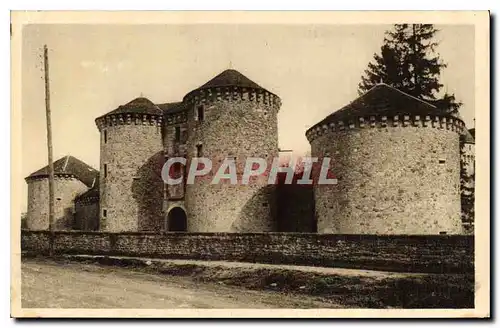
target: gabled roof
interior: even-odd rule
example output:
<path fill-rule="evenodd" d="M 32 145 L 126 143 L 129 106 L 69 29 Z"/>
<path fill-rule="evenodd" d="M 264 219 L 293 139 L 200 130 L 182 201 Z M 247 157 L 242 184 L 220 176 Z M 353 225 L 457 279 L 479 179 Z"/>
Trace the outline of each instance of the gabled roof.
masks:
<path fill-rule="evenodd" d="M 107 113 L 97 118 L 98 119 L 109 115 L 124 114 L 132 114 L 137 113 L 141 114 L 162 115 L 161 109 L 155 104 L 148 99 L 143 97 L 140 97 L 135 99 L 124 105 L 120 106 L 114 110 Z"/>
<path fill-rule="evenodd" d="M 431 116 L 436 115 L 453 117 L 449 114 L 445 113 L 434 105 L 410 95 L 384 83 L 380 83 L 350 103 L 339 110 L 331 114 L 319 122 L 309 129 L 310 130 L 319 125 L 336 121 L 345 121 L 354 120 L 360 117 L 379 116 L 386 116 L 390 117 L 396 115 L 418 115 L 422 116 L 427 115 Z"/>
<path fill-rule="evenodd" d="M 174 102 L 172 103 L 168 103 L 160 104 L 156 105 L 162 110 L 164 115 L 167 114 L 173 114 L 181 112 L 187 109 L 185 107 L 183 103 L 184 102 Z"/>
<path fill-rule="evenodd" d="M 99 171 L 88 165 L 82 161 L 72 156 L 68 155 L 64 157 L 59 159 L 53 163 L 54 169 L 54 174 L 68 174 L 73 175 L 79 180 L 87 186 L 90 187 L 98 180 Z M 48 165 L 34 172 L 27 177 L 26 176 L 26 180 L 33 178 L 48 177 L 49 173 Z"/>

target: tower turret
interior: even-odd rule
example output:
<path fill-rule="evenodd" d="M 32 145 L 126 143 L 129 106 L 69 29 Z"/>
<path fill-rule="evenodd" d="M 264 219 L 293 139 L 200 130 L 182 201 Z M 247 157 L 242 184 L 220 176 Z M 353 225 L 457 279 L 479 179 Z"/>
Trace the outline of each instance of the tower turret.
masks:
<path fill-rule="evenodd" d="M 76 196 L 88 190 L 95 182 L 98 176 L 98 171 L 83 162 L 72 156 L 66 156 L 59 159 L 53 163 L 54 169 L 54 198 L 55 224 L 54 229 L 59 230 L 69 230 L 73 227 L 74 213 L 74 200 Z M 27 229 L 32 230 L 49 230 L 49 174 L 48 165 L 34 172 L 25 178 L 28 185 L 28 200 L 27 223 Z"/>
<path fill-rule="evenodd" d="M 379 84 L 346 106 L 330 115 L 309 129 L 306 134 L 311 146 L 313 158 L 331 157 L 330 170 L 339 183 L 331 185 L 316 185 L 314 190 L 319 233 L 388 234 L 461 234 L 460 203 L 460 163 L 459 136 L 465 124 L 459 119 L 442 112 L 432 105 L 384 84 Z"/>
<path fill-rule="evenodd" d="M 246 185 L 241 184 L 241 178 L 247 157 L 258 157 L 267 159 L 269 166 L 278 153 L 277 114 L 281 104 L 279 97 L 263 88 L 235 70 L 226 70 L 195 90 L 188 93 L 183 99 L 186 109 L 188 133 L 186 148 L 188 162 L 194 157 L 208 157 L 212 162 L 212 176 L 197 178 L 193 184 L 186 184 L 186 205 L 188 213 L 187 230 L 195 232 L 251 232 L 274 231 L 276 223 L 274 216 L 274 186 L 267 183 L 267 176 L 263 175 Z M 226 159 L 236 162 L 238 183 L 234 186 L 227 179 L 215 184 L 211 183 L 216 171 Z"/>
<path fill-rule="evenodd" d="M 162 202 L 163 184 L 161 176 L 161 171 L 164 160 L 163 156 L 161 136 L 162 112 L 159 107 L 146 98 L 140 97 L 96 119 L 96 123 L 101 134 L 100 151 L 100 230 L 109 231 L 132 231 L 157 230 L 161 228 L 162 220 Z"/>

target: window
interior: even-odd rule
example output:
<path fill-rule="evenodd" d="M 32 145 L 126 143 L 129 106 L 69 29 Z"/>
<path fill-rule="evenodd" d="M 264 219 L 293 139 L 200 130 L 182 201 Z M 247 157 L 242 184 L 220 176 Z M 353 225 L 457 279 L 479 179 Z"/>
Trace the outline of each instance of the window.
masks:
<path fill-rule="evenodd" d="M 107 130 L 104 130 L 104 143 L 107 143 L 108 136 L 107 135 Z"/>
<path fill-rule="evenodd" d="M 105 209 L 103 209 L 103 217 L 106 218 L 107 216 L 107 210 Z"/>
<path fill-rule="evenodd" d="M 180 141 L 181 133 L 180 127 L 175 127 L 175 141 L 178 142 Z"/>
<path fill-rule="evenodd" d="M 196 144 L 196 153 L 197 157 L 202 157 L 203 151 L 202 144 L 198 144 L 197 146 Z"/>
<path fill-rule="evenodd" d="M 173 171 L 172 178 L 176 179 L 182 176 L 182 168 L 181 163 L 177 162 L 173 164 Z"/>
<path fill-rule="evenodd" d="M 108 171 L 107 164 L 104 164 L 104 176 L 106 179 Z"/>
<path fill-rule="evenodd" d="M 445 162 L 445 159 L 439 159 L 439 164 L 445 164 L 446 160 Z"/>
<path fill-rule="evenodd" d="M 204 108 L 203 106 L 199 106 L 197 109 L 197 117 L 198 121 L 203 121 L 204 119 Z"/>

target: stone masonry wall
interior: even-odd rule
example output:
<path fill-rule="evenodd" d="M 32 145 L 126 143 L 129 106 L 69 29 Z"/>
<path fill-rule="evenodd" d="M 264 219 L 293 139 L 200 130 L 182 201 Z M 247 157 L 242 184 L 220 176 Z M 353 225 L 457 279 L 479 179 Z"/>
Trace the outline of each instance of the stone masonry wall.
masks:
<path fill-rule="evenodd" d="M 462 232 L 460 216 L 460 185 L 459 174 L 460 166 L 459 135 L 457 131 L 429 124 L 425 127 L 420 120 L 409 124 L 389 121 L 384 127 L 378 121 L 374 127 L 369 126 L 330 130 L 311 140 L 312 157 L 332 156 L 331 171 L 338 179 L 338 185 L 315 185 L 316 210 L 318 217 L 318 233 L 411 234 L 458 234 Z"/>
<path fill-rule="evenodd" d="M 74 198 L 88 189 L 87 186 L 77 179 L 69 176 L 62 176 L 56 175 L 54 181 L 54 200 L 55 222 L 54 230 L 67 230 L 72 229 L 73 222 L 74 202 Z M 28 182 L 28 199 L 27 222 L 27 228 L 30 230 L 49 230 L 49 185 L 48 178 L 41 178 L 39 179 L 30 179 Z"/>
<path fill-rule="evenodd" d="M 186 143 L 188 138 L 188 130 L 185 112 L 175 113 L 176 114 L 167 115 L 163 128 L 163 141 L 164 151 L 166 159 L 176 157 L 186 157 L 187 153 Z M 185 184 L 182 183 L 177 185 L 169 185 L 165 184 L 165 202 L 174 201 L 180 201 L 184 199 L 185 195 Z M 179 140 L 176 140 L 176 128 L 179 128 L 180 132 L 180 136 Z M 163 206 L 168 208 L 168 203 Z M 184 168 L 181 168 L 181 175 L 182 177 L 182 172 Z M 173 175 L 172 178 L 176 178 Z"/>
<path fill-rule="evenodd" d="M 100 228 L 105 231 L 129 231 L 158 230 L 162 229 L 163 223 L 162 205 L 163 199 L 163 182 L 161 176 L 161 169 L 164 162 L 164 157 L 162 149 L 161 126 L 154 121 L 147 121 L 139 124 L 120 124 L 102 127 L 101 132 L 100 191 Z M 104 128 L 107 132 L 107 142 L 104 142 Z M 105 174 L 104 164 L 108 166 Z M 106 217 L 103 216 L 106 209 Z"/>
<path fill-rule="evenodd" d="M 424 236 L 407 236 L 387 235 L 383 236 L 365 235 L 346 235 L 279 233 L 247 233 L 243 234 L 227 233 L 113 233 L 91 232 L 55 232 L 54 249 L 58 254 L 87 254 L 137 256 L 170 259 L 189 259 L 220 260 L 284 264 L 310 265 L 395 271 L 424 272 L 474 272 L 474 236 L 448 236 L 444 235 Z M 22 231 L 21 246 L 24 253 L 47 254 L 49 247 L 49 233 L 44 231 Z"/>
<path fill-rule="evenodd" d="M 99 201 L 93 202 L 75 202 L 75 220 L 73 228 L 77 230 L 95 231 L 99 229 Z"/>
<path fill-rule="evenodd" d="M 264 175 L 246 185 L 231 185 L 227 179 L 218 184 L 211 184 L 212 179 L 219 167 L 226 158 L 235 158 L 238 176 L 242 175 L 246 159 L 250 157 L 267 158 L 269 167 L 274 157 L 278 156 L 277 112 L 280 106 L 268 99 L 279 99 L 270 93 L 256 95 L 255 91 L 236 88 L 224 90 L 214 90 L 212 95 L 192 95 L 193 99 L 187 99 L 188 129 L 189 133 L 187 147 L 188 160 L 197 156 L 197 144 L 202 146 L 202 157 L 210 158 L 213 164 L 212 169 L 213 175 L 196 179 L 195 184 L 186 186 L 186 205 L 188 213 L 188 232 L 253 232 L 276 231 L 274 186 L 266 184 L 268 177 Z M 197 121 L 197 110 L 200 105 L 204 107 L 204 121 Z"/>

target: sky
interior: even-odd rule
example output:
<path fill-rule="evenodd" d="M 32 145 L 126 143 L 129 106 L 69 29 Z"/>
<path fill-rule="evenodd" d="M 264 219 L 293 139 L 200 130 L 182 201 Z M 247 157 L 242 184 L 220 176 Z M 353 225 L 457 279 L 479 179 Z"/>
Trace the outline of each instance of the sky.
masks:
<path fill-rule="evenodd" d="M 54 161 L 66 155 L 72 155 L 99 169 L 99 134 L 94 119 L 139 96 L 144 96 L 156 103 L 181 101 L 184 95 L 203 84 L 227 68 L 235 69 L 281 98 L 282 105 L 278 118 L 280 148 L 303 154 L 310 150 L 304 133 L 308 128 L 357 97 L 357 87 L 364 70 L 382 44 L 384 33 L 392 25 L 260 25 L 256 24 L 234 25 L 228 24 L 156 25 L 146 24 L 138 25 L 39 24 L 23 26 L 22 58 L 22 171 L 24 178 L 47 164 L 47 150 L 42 50 L 45 43 L 50 48 L 49 57 Z M 470 25 L 435 25 L 440 31 L 436 37 L 440 44 L 436 50 L 448 65 L 440 76 L 445 89 L 463 103 L 460 113 L 469 128 L 474 126 L 474 27 Z M 22 209 L 26 210 L 27 186 L 23 180 Z"/>

